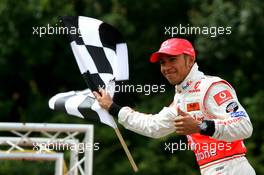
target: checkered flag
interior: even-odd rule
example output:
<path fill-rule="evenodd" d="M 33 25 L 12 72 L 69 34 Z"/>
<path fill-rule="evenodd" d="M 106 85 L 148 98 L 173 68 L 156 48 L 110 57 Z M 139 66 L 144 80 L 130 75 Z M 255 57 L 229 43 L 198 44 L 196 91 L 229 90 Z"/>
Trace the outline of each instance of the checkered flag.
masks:
<path fill-rule="evenodd" d="M 108 112 L 101 108 L 95 98 L 91 91 L 97 91 L 99 87 L 106 88 L 113 98 L 115 81 L 127 80 L 129 76 L 127 46 L 122 36 L 115 28 L 108 24 L 96 19 L 87 17 L 79 16 L 77 17 L 65 16 L 60 18 L 65 26 L 64 30 L 69 33 L 71 42 L 70 44 L 80 71 L 88 87 L 88 89 L 81 91 L 72 91 L 64 93 L 60 93 L 52 97 L 49 102 L 49 107 L 52 109 L 62 111 L 68 114 L 87 119 L 97 120 L 114 128 L 118 128 L 112 116 Z"/>
<path fill-rule="evenodd" d="M 101 87 L 106 87 L 107 83 L 114 77 L 116 81 L 121 80 L 127 80 L 129 76 L 128 67 L 128 61 L 127 46 L 121 34 L 115 28 L 108 24 L 96 19 L 87 17 L 80 16 L 78 17 L 61 17 L 62 21 L 66 27 L 70 29 L 73 27 L 79 31 L 70 35 L 71 41 L 71 47 L 75 57 L 80 70 L 88 86 L 92 90 L 97 90 L 99 85 Z"/>

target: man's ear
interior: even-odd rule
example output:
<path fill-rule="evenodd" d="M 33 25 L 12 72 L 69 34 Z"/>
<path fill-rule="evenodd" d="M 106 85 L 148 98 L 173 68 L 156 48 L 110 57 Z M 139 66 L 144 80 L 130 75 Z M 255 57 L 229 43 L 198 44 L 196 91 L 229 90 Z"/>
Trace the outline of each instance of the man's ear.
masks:
<path fill-rule="evenodd" d="M 192 65 L 195 63 L 195 57 L 191 56 L 190 57 Z"/>
<path fill-rule="evenodd" d="M 188 55 L 188 67 L 191 68 L 192 68 L 193 64 L 194 66 L 195 61 L 195 57 Z"/>

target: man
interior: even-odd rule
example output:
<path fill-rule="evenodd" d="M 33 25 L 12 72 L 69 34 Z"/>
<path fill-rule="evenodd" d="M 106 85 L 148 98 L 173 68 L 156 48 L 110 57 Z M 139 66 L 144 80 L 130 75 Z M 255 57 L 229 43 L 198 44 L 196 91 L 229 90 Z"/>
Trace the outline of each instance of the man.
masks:
<path fill-rule="evenodd" d="M 218 175 L 222 174 L 235 175 L 253 175 L 256 173 L 245 157 L 246 149 L 242 140 L 251 136 L 253 128 L 248 115 L 245 110 L 238 101 L 235 91 L 229 83 L 219 77 L 207 76 L 198 70 L 198 66 L 195 61 L 196 55 L 192 45 L 188 40 L 177 38 L 172 38 L 163 42 L 159 50 L 151 55 L 150 62 L 160 62 L 160 68 L 163 75 L 171 84 L 175 86 L 176 91 L 173 102 L 169 107 L 164 107 L 159 113 L 154 115 L 141 113 L 134 110 L 128 107 L 121 107 L 114 103 L 106 91 L 102 89 L 98 90 L 101 94 L 93 92 L 100 105 L 107 110 L 114 116 L 118 116 L 118 120 L 125 128 L 149 137 L 158 138 L 169 134 L 175 132 L 180 135 L 187 135 L 189 145 L 193 149 L 202 174 L 205 175 Z"/>

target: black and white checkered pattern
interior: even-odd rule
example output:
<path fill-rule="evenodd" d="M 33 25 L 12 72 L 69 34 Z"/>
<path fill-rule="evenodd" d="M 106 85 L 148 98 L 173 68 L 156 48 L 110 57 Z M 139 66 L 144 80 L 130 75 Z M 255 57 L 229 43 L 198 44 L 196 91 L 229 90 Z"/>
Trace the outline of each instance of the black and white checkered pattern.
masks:
<path fill-rule="evenodd" d="M 127 80 L 129 75 L 128 68 L 128 59 L 127 46 L 121 34 L 115 28 L 108 24 L 96 19 L 87 17 L 80 16 L 78 17 L 61 17 L 62 21 L 67 28 L 74 27 L 81 33 L 72 34 L 70 35 L 71 41 L 71 46 L 78 65 L 81 72 L 90 89 L 95 90 L 92 84 L 101 86 L 105 87 L 109 80 L 109 79 L 122 80 Z"/>
<path fill-rule="evenodd" d="M 117 126 L 113 118 L 108 112 L 101 108 L 100 107 L 94 97 L 90 89 L 85 89 L 87 90 L 79 91 L 73 91 L 61 93 L 57 94 L 50 99 L 49 102 L 49 107 L 54 110 L 61 111 L 71 115 L 86 119 L 100 122 L 110 126 L 114 128 L 118 127 Z"/>
<path fill-rule="evenodd" d="M 113 118 L 108 112 L 101 108 L 91 92 L 98 89 L 98 87 L 106 87 L 113 97 L 115 81 L 123 80 L 127 80 L 129 76 L 127 46 L 121 34 L 112 26 L 96 19 L 82 16 L 74 17 L 64 16 L 66 17 L 60 17 L 65 26 L 69 29 L 68 31 L 74 27 L 79 33 L 70 33 L 71 42 L 70 44 L 77 63 L 81 73 L 85 80 L 89 88 L 89 89 L 82 91 L 72 91 L 64 93 L 60 93 L 52 97 L 49 102 L 49 107 L 52 109 L 67 112 L 65 113 L 83 118 L 97 120 L 114 128 L 117 127 Z"/>

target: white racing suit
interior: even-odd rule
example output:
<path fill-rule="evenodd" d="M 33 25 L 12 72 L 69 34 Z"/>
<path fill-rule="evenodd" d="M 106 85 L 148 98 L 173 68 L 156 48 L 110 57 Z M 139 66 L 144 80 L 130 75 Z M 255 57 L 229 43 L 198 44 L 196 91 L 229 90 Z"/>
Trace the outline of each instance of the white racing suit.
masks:
<path fill-rule="evenodd" d="M 177 107 L 193 116 L 197 120 L 204 121 L 202 125 L 207 125 L 207 131 L 202 134 L 198 133 L 192 134 L 187 136 L 189 144 L 194 152 L 201 171 L 201 175 L 255 175 L 255 171 L 250 165 L 245 157 L 246 149 L 243 143 L 243 139 L 250 137 L 253 129 L 248 114 L 238 101 L 235 91 L 228 82 L 217 77 L 206 76 L 198 70 L 197 64 L 195 63 L 190 72 L 183 82 L 176 86 L 176 93 L 172 104 L 168 107 L 164 107 L 159 113 L 154 115 L 137 112 L 128 107 L 122 107 L 118 114 L 118 121 L 126 128 L 139 134 L 154 138 L 159 138 L 175 132 L 174 120 L 177 116 Z"/>

